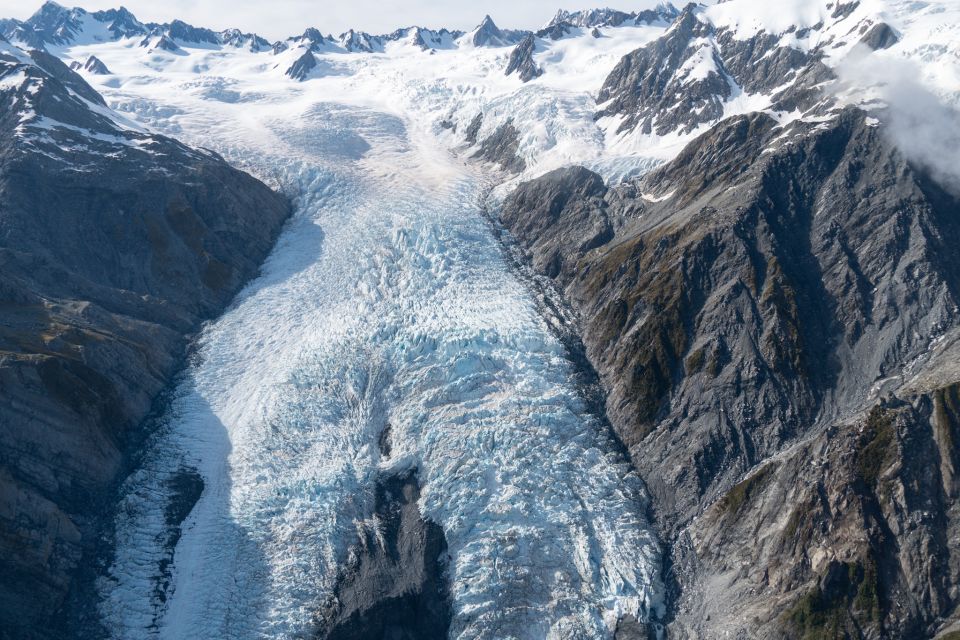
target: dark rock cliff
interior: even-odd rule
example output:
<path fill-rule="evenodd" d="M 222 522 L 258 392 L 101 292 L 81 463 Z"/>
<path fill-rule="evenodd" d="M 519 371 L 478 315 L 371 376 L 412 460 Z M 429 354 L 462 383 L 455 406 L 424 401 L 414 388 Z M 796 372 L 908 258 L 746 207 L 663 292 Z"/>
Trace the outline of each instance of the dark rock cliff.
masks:
<path fill-rule="evenodd" d="M 165 137 L 133 131 L 117 124 L 97 93 L 56 58 L 38 51 L 28 55 L 5 43 L 0 58 L 0 77 L 24 79 L 4 85 L 0 110 L 0 495 L 0 638 L 63 637 L 61 609 L 80 558 L 90 547 L 94 520 L 100 515 L 132 434 L 178 366 L 190 335 L 227 305 L 243 283 L 256 273 L 290 211 L 287 201 L 250 176 L 231 168 L 216 154 L 193 150 Z"/>
<path fill-rule="evenodd" d="M 310 75 L 318 66 L 317 60 L 314 55 L 309 49 L 305 49 L 302 55 L 295 60 L 293 64 L 285 71 L 285 75 L 295 80 L 302 81 L 306 80 Z"/>
<path fill-rule="evenodd" d="M 415 471 L 383 478 L 376 485 L 374 514 L 377 530 L 367 532 L 354 548 L 338 583 L 335 596 L 318 624 L 321 630 L 316 637 L 325 640 L 430 640 L 446 637 L 452 618 L 448 592 L 446 565 L 448 561 L 446 541 L 441 526 L 422 517 L 418 504 L 420 488 Z"/>
<path fill-rule="evenodd" d="M 519 187 L 503 206 L 501 220 L 525 248 L 535 269 L 556 279 L 581 317 L 584 344 L 608 391 L 606 411 L 650 489 L 660 530 L 673 548 L 672 579 L 679 589 L 671 632 L 675 637 L 930 637 L 955 610 L 960 582 L 955 545 L 958 533 L 953 485 L 956 367 L 925 365 L 939 339 L 960 327 L 960 202 L 908 162 L 857 109 L 847 108 L 819 126 L 798 121 L 784 129 L 763 113 L 724 120 L 690 144 L 675 160 L 635 182 L 611 189 L 585 168 L 562 169 Z M 906 384 L 920 373 L 927 382 Z"/>
<path fill-rule="evenodd" d="M 527 34 L 511 52 L 505 74 L 508 76 L 514 73 L 517 73 L 522 82 L 528 82 L 542 75 L 543 71 L 536 63 L 533 56 L 536 50 L 536 37 L 532 34 Z"/>
<path fill-rule="evenodd" d="M 525 167 L 525 161 L 518 155 L 519 145 L 519 132 L 514 125 L 512 119 L 501 125 L 480 143 L 480 148 L 472 157 L 499 164 L 505 170 L 516 173 L 522 172 Z M 472 123 L 467 135 L 477 139 Z"/>

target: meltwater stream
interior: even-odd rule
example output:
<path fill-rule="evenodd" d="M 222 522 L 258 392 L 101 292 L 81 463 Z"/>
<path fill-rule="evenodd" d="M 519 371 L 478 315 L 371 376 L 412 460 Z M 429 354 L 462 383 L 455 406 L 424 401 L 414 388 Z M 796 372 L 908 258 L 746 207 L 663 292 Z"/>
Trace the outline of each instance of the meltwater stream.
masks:
<path fill-rule="evenodd" d="M 646 616 L 660 607 L 658 545 L 644 517 L 644 490 L 578 394 L 571 363 L 540 317 L 529 293 L 507 266 L 481 214 L 482 181 L 475 170 L 410 134 L 403 119 L 367 109 L 313 103 L 294 121 L 271 117 L 269 104 L 245 109 L 252 133 L 219 143 L 226 156 L 276 173 L 296 190 L 297 212 L 258 279 L 246 288 L 232 308 L 202 333 L 197 361 L 191 366 L 144 454 L 145 464 L 126 481 L 117 520 L 114 561 L 99 584 L 102 623 L 117 638 L 290 638 L 308 633 L 360 531 L 378 526 L 372 517 L 375 480 L 385 471 L 416 469 L 421 486 L 420 510 L 446 534 L 452 619 L 450 638 L 609 638 L 620 615 Z M 219 135 L 216 112 L 191 120 L 182 110 L 149 108 L 182 136 Z M 389 425 L 392 448 L 383 458 L 377 441 Z M 180 529 L 173 525 L 199 491 L 204 490 Z M 118 106 L 147 113 L 142 100 Z"/>

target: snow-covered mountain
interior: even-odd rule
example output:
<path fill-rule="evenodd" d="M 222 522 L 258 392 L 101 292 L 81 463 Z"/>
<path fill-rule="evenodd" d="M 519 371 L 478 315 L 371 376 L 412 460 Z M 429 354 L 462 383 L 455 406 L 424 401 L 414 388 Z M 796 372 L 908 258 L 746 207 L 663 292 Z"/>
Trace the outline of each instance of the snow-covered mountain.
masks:
<path fill-rule="evenodd" d="M 422 637 L 531 638 L 669 637 L 930 637 L 958 626 L 956 548 L 957 375 L 951 363 L 960 331 L 960 228 L 956 225 L 960 89 L 960 7 L 950 0 L 728 0 L 627 12 L 608 9 L 560 11 L 538 31 L 503 29 L 488 15 L 470 32 L 413 26 L 378 35 L 352 30 L 334 36 L 314 27 L 274 43 L 238 30 L 140 22 L 125 9 L 91 12 L 47 3 L 28 21 L 2 21 L 4 122 L 14 150 L 88 178 L 86 194 L 109 190 L 104 165 L 194 188 L 161 213 L 189 273 L 210 284 L 236 256 L 217 257 L 204 240 L 252 231 L 245 208 L 237 233 L 218 218 L 199 226 L 182 211 L 219 190 L 183 167 L 201 165 L 219 177 L 223 159 L 284 190 L 296 211 L 263 269 L 222 317 L 209 323 L 121 492 L 102 563 L 81 590 L 97 601 L 75 601 L 96 637 L 382 637 L 388 627 Z M 91 530 L 90 505 L 71 503 L 53 545 L 57 580 L 43 592 L 56 605 Z M 134 277 L 116 285 L 163 310 L 172 292 Z M 26 463 L 16 468 L 46 499 L 68 501 Z M 142 230 L 159 256 L 172 241 L 144 221 Z M 105 196 L 103 210 L 127 221 L 128 206 Z M 119 223 L 105 234 L 123 248 L 130 232 Z M 121 256 L 89 280 L 124 271 Z"/>
<path fill-rule="evenodd" d="M 922 63 L 921 75 L 950 73 L 950 65 L 931 64 L 952 59 L 949 31 L 934 25 L 936 6 L 910 14 L 874 1 L 838 8 L 829 3 L 799 3 L 769 16 L 745 0 L 734 0 L 713 6 L 689 5 L 682 12 L 669 5 L 632 14 L 614 11 L 561 12 L 537 34 L 502 31 L 488 18 L 469 34 L 413 27 L 378 36 L 350 30 L 336 38 L 311 28 L 298 36 L 270 45 L 253 34 L 195 28 L 178 21 L 165 25 L 143 25 L 124 10 L 90 13 L 46 4 L 30 21 L 6 24 L 6 33 L 17 42 L 43 44 L 82 64 L 104 44 L 119 60 L 102 59 L 117 79 L 144 66 L 174 72 L 179 68 L 203 69 L 202 75 L 216 74 L 218 67 L 265 79 L 280 75 L 297 80 L 336 78 L 358 96 L 360 81 L 378 74 L 394 83 L 407 108 L 436 123 L 445 122 L 452 137 L 466 130 L 482 112 L 480 141 L 511 120 L 518 131 L 517 152 L 526 167 L 539 172 L 575 161 L 599 168 L 612 177 L 671 157 L 688 141 L 725 116 L 762 110 L 790 119 L 815 107 L 803 98 L 823 93 L 812 88 L 837 77 L 833 70 L 860 43 L 876 48 L 890 47 L 889 55 Z M 942 93 L 952 78 L 929 78 L 932 91 Z M 943 50 L 920 44 L 927 36 L 944 41 Z M 135 38 L 145 51 L 140 58 L 128 46 Z M 372 54 L 380 57 L 366 62 L 346 54 Z M 666 66 L 647 72 L 647 66 L 662 59 Z M 745 14 L 770 23 L 739 21 Z M 529 90 L 516 84 L 537 79 Z M 169 58 L 149 58 L 158 52 L 170 53 Z M 437 51 L 428 63 L 419 55 Z"/>
<path fill-rule="evenodd" d="M 502 47 L 517 44 L 528 32 L 521 30 L 505 30 L 498 28 L 491 17 L 487 15 L 480 24 L 473 31 L 469 32 L 460 38 L 461 43 L 465 45 Z"/>

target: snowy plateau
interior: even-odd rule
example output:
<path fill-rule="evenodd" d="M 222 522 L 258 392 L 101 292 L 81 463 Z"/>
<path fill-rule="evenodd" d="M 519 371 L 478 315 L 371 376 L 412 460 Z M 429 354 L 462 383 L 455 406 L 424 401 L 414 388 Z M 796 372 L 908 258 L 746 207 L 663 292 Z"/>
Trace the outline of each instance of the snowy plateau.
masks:
<path fill-rule="evenodd" d="M 107 107 L 88 103 L 114 130 L 89 130 L 25 110 L 16 129 L 22 145 L 43 147 L 57 129 L 95 141 L 108 155 L 115 146 L 157 154 L 151 136 L 173 137 L 203 154 L 215 153 L 289 197 L 295 208 L 268 259 L 222 316 L 206 324 L 128 478 L 113 522 L 110 560 L 95 581 L 98 622 L 113 638 L 295 638 L 315 633 L 316 616 L 330 601 L 359 539 L 378 539 L 377 479 L 415 470 L 420 486 L 417 508 L 445 537 L 451 638 L 605 638 L 629 617 L 659 633 L 667 605 L 663 547 L 649 515 L 647 490 L 601 410 L 597 410 L 556 327 L 577 321 L 515 261 L 503 244 L 495 213 L 517 185 L 562 167 L 584 165 L 613 187 L 662 166 L 720 120 L 759 111 L 774 117 L 787 145 L 792 127 L 827 123 L 835 113 L 779 110 L 773 98 L 796 78 L 787 76 L 752 94 L 718 63 L 718 41 L 702 36 L 672 78 L 682 87 L 720 76 L 724 84 L 714 116 L 669 127 L 625 126 L 627 115 L 604 112 L 597 100 L 609 75 L 625 56 L 669 34 L 683 8 L 668 5 L 614 19 L 604 12 L 562 13 L 541 33 L 500 30 L 488 19 L 471 33 L 409 28 L 384 37 L 352 32 L 336 38 L 314 30 L 273 44 L 251 34 L 144 25 L 49 3 L 41 11 L 67 17 L 42 43 L 103 96 Z M 898 39 L 875 55 L 917 71 L 911 79 L 948 105 L 960 106 L 960 4 L 953 1 L 862 0 L 841 16 L 832 0 L 731 0 L 693 7 L 698 20 L 743 41 L 764 32 L 802 53 L 818 50 L 825 65 L 844 73 L 865 23 L 891 25 Z M 837 101 L 870 110 L 884 106 L 885 84 L 862 75 L 834 92 Z M 183 521 L 171 525 L 168 506 L 184 472 L 200 476 L 203 492 Z M 0 53 L 31 65 L 24 30 L 10 29 Z M 505 70 L 525 40 L 532 44 L 530 81 Z M 0 93 L 40 81 L 19 71 L 0 78 Z M 674 196 L 668 191 L 642 195 L 656 205 Z M 488 151 L 505 136 L 510 158 Z"/>

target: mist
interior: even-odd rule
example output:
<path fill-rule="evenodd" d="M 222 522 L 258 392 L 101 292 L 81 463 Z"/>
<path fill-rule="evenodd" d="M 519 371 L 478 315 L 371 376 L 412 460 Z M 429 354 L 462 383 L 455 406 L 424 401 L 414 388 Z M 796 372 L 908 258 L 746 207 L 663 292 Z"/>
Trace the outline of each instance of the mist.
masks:
<path fill-rule="evenodd" d="M 960 111 L 922 83 L 923 70 L 914 62 L 873 51 L 866 47 L 858 47 L 851 52 L 846 61 L 837 68 L 840 81 L 839 95 L 848 102 L 858 104 L 880 101 L 886 106 L 879 114 L 893 143 L 909 160 L 927 170 L 939 184 L 956 195 L 960 195 Z"/>

